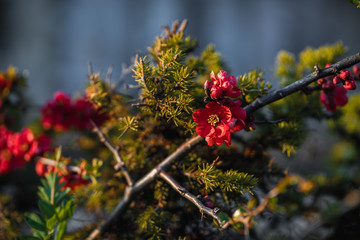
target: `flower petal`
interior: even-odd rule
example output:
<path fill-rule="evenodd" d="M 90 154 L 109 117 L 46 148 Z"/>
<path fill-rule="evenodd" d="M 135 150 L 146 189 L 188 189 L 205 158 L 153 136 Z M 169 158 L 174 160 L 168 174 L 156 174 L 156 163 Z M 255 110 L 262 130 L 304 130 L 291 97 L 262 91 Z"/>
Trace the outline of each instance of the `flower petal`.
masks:
<path fill-rule="evenodd" d="M 201 124 L 197 126 L 196 129 L 197 134 L 203 137 L 206 137 L 214 134 L 215 130 L 214 127 L 213 127 L 209 124 Z"/>
<path fill-rule="evenodd" d="M 211 112 L 209 109 L 200 109 L 196 111 L 195 111 L 192 116 L 194 121 L 199 124 L 203 123 L 207 123 L 207 121 Z"/>

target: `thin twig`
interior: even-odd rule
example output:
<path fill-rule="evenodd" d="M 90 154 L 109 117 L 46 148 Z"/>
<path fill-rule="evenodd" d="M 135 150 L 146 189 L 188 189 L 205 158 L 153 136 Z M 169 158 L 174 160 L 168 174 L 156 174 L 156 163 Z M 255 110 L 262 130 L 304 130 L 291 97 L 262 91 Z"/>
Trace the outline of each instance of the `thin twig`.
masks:
<path fill-rule="evenodd" d="M 90 77 L 93 73 L 93 71 L 92 62 L 88 62 L 88 71 Z"/>
<path fill-rule="evenodd" d="M 134 62 L 129 66 L 127 68 L 125 64 L 122 65 L 122 70 L 119 80 L 114 87 L 114 90 L 118 89 L 123 83 L 128 75 L 130 74 L 132 70 L 134 65 L 138 58 L 138 54 L 136 54 L 135 57 L 134 57 L 132 62 Z"/>
<path fill-rule="evenodd" d="M 210 216 L 217 221 L 220 227 L 221 230 L 222 226 L 222 222 L 220 218 L 215 214 L 219 211 L 216 208 L 214 209 L 209 208 L 204 205 L 196 196 L 192 195 L 189 191 L 184 188 L 174 179 L 166 172 L 164 171 L 160 171 L 159 176 L 164 180 L 174 189 L 183 197 L 187 199 L 195 205 L 199 209 L 201 214 L 206 214 Z"/>
<path fill-rule="evenodd" d="M 107 84 L 110 86 L 111 78 L 113 70 L 113 65 L 110 65 L 108 69 L 108 71 L 106 75 L 106 78 L 105 79 Z"/>
<path fill-rule="evenodd" d="M 116 168 L 120 168 L 127 182 L 128 186 L 132 186 L 133 185 L 133 181 L 119 153 L 117 148 L 114 147 L 108 138 L 106 138 L 106 137 L 99 127 L 96 125 L 94 121 L 90 120 L 90 121 L 93 126 L 94 130 L 98 135 L 101 142 L 113 153 L 114 157 L 117 162 Z"/>

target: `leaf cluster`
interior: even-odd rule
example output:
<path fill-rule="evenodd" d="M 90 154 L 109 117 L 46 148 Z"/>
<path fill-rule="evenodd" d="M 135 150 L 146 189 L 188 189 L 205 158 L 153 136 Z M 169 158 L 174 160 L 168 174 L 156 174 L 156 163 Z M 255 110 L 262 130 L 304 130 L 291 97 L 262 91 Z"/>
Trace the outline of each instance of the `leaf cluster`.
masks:
<path fill-rule="evenodd" d="M 27 222 L 31 227 L 33 232 L 33 236 L 22 236 L 17 239 L 22 240 L 31 240 L 50 239 L 59 240 L 64 238 L 67 226 L 67 221 L 73 216 L 74 210 L 74 203 L 72 197 L 68 195 L 70 189 L 68 188 L 64 190 L 62 189 L 65 183 L 65 182 L 60 183 L 60 176 L 56 173 L 50 173 L 45 176 L 45 179 L 41 179 L 42 186 L 39 187 L 38 195 L 40 199 L 38 204 L 41 214 L 35 213 L 28 213 L 25 217 Z"/>

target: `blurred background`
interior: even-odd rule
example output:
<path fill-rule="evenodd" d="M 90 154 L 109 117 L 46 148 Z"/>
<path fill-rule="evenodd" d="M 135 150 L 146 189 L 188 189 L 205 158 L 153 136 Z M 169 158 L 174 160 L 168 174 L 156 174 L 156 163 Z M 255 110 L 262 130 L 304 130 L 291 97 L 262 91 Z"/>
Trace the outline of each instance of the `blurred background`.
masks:
<path fill-rule="evenodd" d="M 71 94 L 80 93 L 86 83 L 86 77 L 88 70 L 88 62 L 91 61 L 95 72 L 101 71 L 105 74 L 110 64 L 114 65 L 113 82 L 120 78 L 122 64 L 131 64 L 131 58 L 137 53 L 144 55 L 148 47 L 162 31 L 161 26 L 171 25 L 174 20 L 188 19 L 189 24 L 186 32 L 199 40 L 198 53 L 210 43 L 220 52 L 234 75 L 239 75 L 255 68 L 261 68 L 265 73 L 265 79 L 276 85 L 273 75 L 273 67 L 278 50 L 286 50 L 296 54 L 308 46 L 317 47 L 323 44 L 331 44 L 341 40 L 348 49 L 347 56 L 359 51 L 359 37 L 360 10 L 345 0 L 304 0 L 300 1 L 274 0 L 239 1 L 233 0 L 219 1 L 167 0 L 109 1 L 89 0 L 68 1 L 24 0 L 1 0 L 0 5 L 0 69 L 6 69 L 10 64 L 29 72 L 27 97 L 32 105 L 41 106 L 59 89 Z M 313 135 L 311 144 L 319 141 L 321 135 Z M 321 150 L 316 150 L 316 154 L 322 154 Z M 301 164 L 295 168 L 305 168 Z M 311 148 L 306 150 L 307 155 Z"/>

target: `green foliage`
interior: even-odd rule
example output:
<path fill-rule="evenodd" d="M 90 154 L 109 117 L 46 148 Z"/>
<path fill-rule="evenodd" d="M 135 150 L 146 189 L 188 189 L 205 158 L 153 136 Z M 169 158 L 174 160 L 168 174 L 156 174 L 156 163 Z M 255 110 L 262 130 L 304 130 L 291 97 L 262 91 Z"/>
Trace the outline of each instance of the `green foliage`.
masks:
<path fill-rule="evenodd" d="M 358 124 L 360 120 L 360 95 L 354 95 L 349 98 L 349 99 L 348 103 L 341 109 L 342 113 L 341 117 L 338 119 L 334 120 L 330 120 L 330 126 L 335 127 L 337 124 L 337 126 L 342 128 L 348 134 L 352 134 L 359 135 L 360 133 L 360 125 Z"/>
<path fill-rule="evenodd" d="M 196 171 L 190 172 L 190 176 L 199 182 L 204 188 L 205 192 L 211 192 L 217 189 L 226 192 L 238 192 L 242 194 L 244 190 L 250 192 L 254 185 L 256 185 L 258 180 L 252 175 L 247 173 L 239 172 L 236 170 L 231 170 L 223 171 L 215 167 L 215 161 L 213 164 L 203 163 L 202 166 L 198 166 L 198 168 Z"/>
<path fill-rule="evenodd" d="M 319 65 L 319 67 L 323 68 L 326 64 L 335 62 L 341 55 L 345 53 L 346 49 L 341 42 L 331 45 L 325 45 L 320 47 L 316 49 L 309 47 L 302 51 L 299 55 L 299 62 L 297 66 L 297 73 L 301 75 L 304 71 L 308 71 L 312 72 L 315 65 Z"/>
<path fill-rule="evenodd" d="M 166 227 L 167 224 L 168 226 L 168 220 L 169 216 L 168 213 L 159 209 L 159 211 L 150 206 L 145 210 L 145 211 L 141 213 L 137 221 L 139 225 L 139 231 L 144 234 L 151 240 L 157 240 L 164 239 Z"/>
<path fill-rule="evenodd" d="M 266 95 L 270 92 L 272 86 L 269 82 L 265 82 L 265 81 L 262 77 L 263 73 L 261 71 L 257 70 L 253 70 L 248 73 L 238 77 L 238 86 L 242 92 L 242 93 L 245 97 L 246 103 L 249 103 L 253 101 L 257 98 Z"/>
<path fill-rule="evenodd" d="M 165 52 L 163 56 L 159 56 L 159 64 L 155 67 L 151 65 L 149 60 L 145 58 L 139 60 L 135 65 L 135 69 L 136 79 L 143 88 L 142 96 L 143 102 L 142 110 L 149 114 L 155 114 L 155 117 L 161 117 L 165 118 L 169 121 L 173 122 L 176 126 L 183 127 L 190 132 L 194 127 L 194 123 L 191 117 L 193 110 L 191 105 L 194 99 L 192 96 L 191 91 L 193 84 L 193 71 L 181 63 L 184 56 L 179 49 L 170 49 Z"/>
<path fill-rule="evenodd" d="M 358 6 L 356 7 L 359 8 L 360 8 L 360 1 L 358 0 L 349 0 L 347 1 L 353 4 Z"/>
<path fill-rule="evenodd" d="M 74 210 L 74 203 L 72 197 L 68 195 L 70 189 L 61 190 L 65 183 L 60 183 L 60 178 L 57 173 L 48 173 L 45 179 L 41 179 L 42 184 L 39 188 L 38 194 L 40 198 L 38 204 L 41 214 L 33 213 L 28 213 L 25 217 L 27 222 L 31 227 L 33 232 L 33 236 L 22 236 L 18 238 L 19 240 L 30 239 L 50 239 L 59 240 L 64 238 L 67 226 L 67 221 L 73 216 Z"/>
<path fill-rule="evenodd" d="M 303 77 L 304 75 L 314 71 L 314 66 L 317 65 L 321 68 L 324 68 L 326 64 L 335 62 L 341 55 L 345 53 L 346 49 L 341 42 L 339 42 L 332 45 L 325 45 L 320 47 L 316 49 L 309 47 L 305 48 L 299 55 L 297 62 L 294 55 L 285 51 L 280 51 L 277 58 L 275 69 L 275 75 L 281 78 L 283 85 L 287 85 Z"/>
<path fill-rule="evenodd" d="M 0 194 L 0 239 L 13 239 L 19 234 L 19 230 L 18 227 L 23 219 L 22 215 L 17 211 L 14 205 L 14 199 L 8 195 L 4 195 Z"/>

